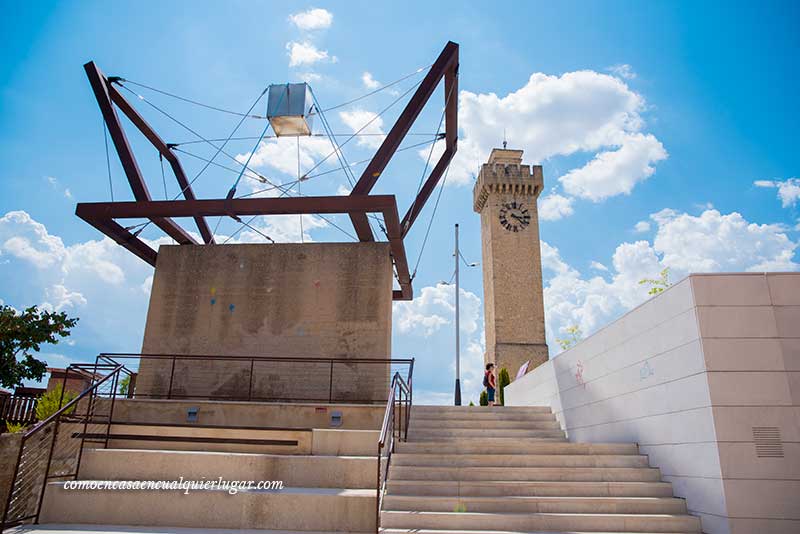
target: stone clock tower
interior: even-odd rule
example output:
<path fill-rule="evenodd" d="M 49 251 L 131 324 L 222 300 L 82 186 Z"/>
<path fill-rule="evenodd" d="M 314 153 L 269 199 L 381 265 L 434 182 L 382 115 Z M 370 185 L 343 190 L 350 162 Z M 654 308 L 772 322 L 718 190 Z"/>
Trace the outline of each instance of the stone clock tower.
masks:
<path fill-rule="evenodd" d="M 505 367 L 513 381 L 520 366 L 530 359 L 529 370 L 548 360 L 548 349 L 545 338 L 542 272 L 538 220 L 537 199 L 543 188 L 542 166 L 522 165 L 523 150 L 493 149 L 488 162 L 482 165 L 474 190 L 474 209 L 481 217 L 482 258 L 484 289 L 486 349 L 485 360 L 494 362 L 498 370 Z"/>

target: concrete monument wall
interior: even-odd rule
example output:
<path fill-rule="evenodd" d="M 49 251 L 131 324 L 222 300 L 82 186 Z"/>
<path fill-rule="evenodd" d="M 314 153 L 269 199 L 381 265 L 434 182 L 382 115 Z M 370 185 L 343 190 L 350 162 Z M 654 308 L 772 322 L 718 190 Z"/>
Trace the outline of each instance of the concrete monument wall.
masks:
<path fill-rule="evenodd" d="M 393 275 L 388 243 L 313 243 L 305 244 L 182 246 L 160 246 L 152 289 L 142 350 L 142 354 L 212 355 L 231 357 L 224 362 L 181 358 L 175 365 L 175 373 L 171 373 L 172 360 L 142 360 L 135 395 L 171 396 L 234 397 L 259 399 L 354 400 L 375 400 L 387 398 L 389 368 L 386 364 L 294 362 L 254 362 L 236 360 L 236 356 L 272 356 L 296 359 L 306 357 L 383 359 L 391 357 L 391 295 Z M 333 389 L 328 389 L 333 374 Z"/>
<path fill-rule="evenodd" d="M 674 488 L 676 495 L 686 498 L 689 511 L 701 517 L 704 531 L 712 534 L 781 533 L 800 532 L 800 273 L 692 275 L 510 385 L 504 394 L 508 405 L 550 405 L 573 442 L 636 442 Z"/>

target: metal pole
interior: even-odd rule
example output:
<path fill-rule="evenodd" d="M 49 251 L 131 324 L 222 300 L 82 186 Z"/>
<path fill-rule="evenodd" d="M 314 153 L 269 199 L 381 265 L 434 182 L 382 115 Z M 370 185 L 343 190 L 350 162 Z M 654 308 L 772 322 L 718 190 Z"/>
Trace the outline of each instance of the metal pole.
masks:
<path fill-rule="evenodd" d="M 459 303 L 459 263 L 460 257 L 458 237 L 459 239 L 459 225 L 455 223 L 455 314 L 455 368 L 456 372 L 455 381 L 455 405 L 460 407 L 461 403 L 460 372 L 460 326 Z"/>

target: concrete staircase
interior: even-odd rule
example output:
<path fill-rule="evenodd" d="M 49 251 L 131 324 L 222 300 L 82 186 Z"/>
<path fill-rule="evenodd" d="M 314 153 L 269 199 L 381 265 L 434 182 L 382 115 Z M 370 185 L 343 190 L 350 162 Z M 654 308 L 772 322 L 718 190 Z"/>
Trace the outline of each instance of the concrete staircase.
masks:
<path fill-rule="evenodd" d="M 673 497 L 671 485 L 661 481 L 660 470 L 650 467 L 646 456 L 640 455 L 636 444 L 585 444 L 568 442 L 548 407 L 458 407 L 414 406 L 407 442 L 399 443 L 392 459 L 381 514 L 382 531 L 386 534 L 434 534 L 519 532 L 700 533 L 700 519 L 687 514 L 685 501 Z"/>
<path fill-rule="evenodd" d="M 113 531 L 144 532 L 156 527 L 161 532 L 177 532 L 182 528 L 197 532 L 207 529 L 221 529 L 226 532 L 255 529 L 260 531 L 366 533 L 375 531 L 376 485 L 376 458 L 373 454 L 379 431 L 314 429 L 265 430 L 256 428 L 228 428 L 220 427 L 114 424 L 109 449 L 88 449 L 84 451 L 79 476 L 80 481 L 215 481 L 220 478 L 227 481 L 283 480 L 283 489 L 238 489 L 235 495 L 221 488 L 194 488 L 186 494 L 181 490 L 77 490 L 68 488 L 64 482 L 54 481 L 47 485 L 38 530 L 23 530 L 29 533 L 52 527 L 65 532 Z"/>

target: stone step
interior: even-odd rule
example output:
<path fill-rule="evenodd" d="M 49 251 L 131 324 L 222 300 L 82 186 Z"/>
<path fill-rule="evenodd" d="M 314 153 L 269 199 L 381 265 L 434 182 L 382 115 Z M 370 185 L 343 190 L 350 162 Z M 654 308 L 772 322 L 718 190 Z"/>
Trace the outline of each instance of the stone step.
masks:
<path fill-rule="evenodd" d="M 412 423 L 409 429 L 408 435 L 410 439 L 444 437 L 455 437 L 459 438 L 466 437 L 495 438 L 503 437 L 514 438 L 559 438 L 566 439 L 562 430 L 539 430 L 517 429 L 495 429 L 469 428 L 421 429 L 415 428 Z"/>
<path fill-rule="evenodd" d="M 501 454 L 592 455 L 596 454 L 631 455 L 639 455 L 638 445 L 634 443 L 614 443 L 598 444 L 563 442 L 551 442 L 525 439 L 486 438 L 479 440 L 400 442 L 396 443 L 396 449 L 397 453 L 422 454 Z"/>
<path fill-rule="evenodd" d="M 330 530 L 320 531 L 263 530 L 259 529 L 243 529 L 237 530 L 225 529 L 148 526 L 115 525 L 101 524 L 37 524 L 35 525 L 24 525 L 5 531 L 11 534 L 330 534 Z M 374 530 L 369 532 L 338 532 L 335 534 L 374 534 Z"/>
<path fill-rule="evenodd" d="M 535 412 L 531 413 L 519 412 L 500 412 L 488 411 L 484 412 L 462 413 L 455 412 L 451 413 L 443 412 L 439 413 L 435 412 L 416 412 L 412 407 L 411 421 L 426 420 L 449 420 L 490 421 L 516 421 L 520 420 L 531 421 L 552 421 L 556 420 L 555 415 L 549 412 Z"/>
<path fill-rule="evenodd" d="M 532 414 L 539 413 L 552 414 L 552 409 L 548 406 L 496 406 L 492 407 L 484 406 L 448 406 L 426 405 L 418 405 L 414 404 L 412 408 L 412 416 L 421 413 L 450 414 L 460 414 L 471 415 L 477 413 L 503 413 L 526 414 Z"/>
<path fill-rule="evenodd" d="M 294 456 L 269 454 L 117 449 L 87 449 L 82 455 L 80 477 L 88 479 L 123 480 L 176 480 L 182 477 L 186 480 L 216 479 L 220 477 L 227 480 L 281 480 L 286 487 L 361 488 L 375 488 L 375 457 L 331 456 Z"/>
<path fill-rule="evenodd" d="M 40 519 L 40 523 L 100 524 L 225 529 L 258 529 L 277 530 L 374 532 L 375 524 L 376 491 L 364 489 L 305 488 L 286 488 L 282 490 L 243 490 L 232 496 L 226 490 L 192 490 L 186 495 L 183 491 L 161 490 L 66 490 L 63 482 L 53 482 L 47 485 Z"/>
<path fill-rule="evenodd" d="M 526 419 L 504 420 L 498 420 L 488 419 L 484 420 L 464 419 L 452 419 L 448 418 L 436 419 L 427 419 L 414 417 L 410 423 L 410 430 L 421 429 L 448 429 L 452 428 L 469 429 L 519 429 L 542 430 L 562 430 L 559 424 L 555 419 L 547 420 L 530 420 Z"/>
<path fill-rule="evenodd" d="M 552 481 L 595 482 L 654 482 L 662 480 L 660 470 L 656 468 L 598 468 L 576 467 L 453 467 L 407 466 L 391 464 L 388 480 L 480 481 Z"/>
<path fill-rule="evenodd" d="M 393 466 L 422 466 L 479 467 L 649 467 L 648 457 L 644 455 L 600 455 L 578 454 L 429 454 L 415 454 L 399 452 L 392 455 L 391 461 Z"/>
<path fill-rule="evenodd" d="M 523 496 L 475 497 L 388 495 L 383 499 L 383 509 L 393 511 L 484 512 L 537 513 L 650 514 L 686 514 L 687 510 L 685 500 L 671 497 L 567 497 Z"/>
<path fill-rule="evenodd" d="M 467 529 L 471 530 L 498 529 L 520 532 L 547 531 L 561 532 L 578 530 L 610 532 L 700 532 L 700 521 L 697 517 L 686 515 L 648 514 L 567 514 L 545 513 L 478 513 L 381 511 L 381 526 L 388 529 L 396 528 L 407 529 Z"/>
<path fill-rule="evenodd" d="M 431 496 L 556 496 L 581 497 L 673 497 L 672 485 L 667 482 L 603 482 L 533 481 L 464 481 L 398 480 L 390 478 L 387 481 L 387 494 L 396 495 Z"/>
<path fill-rule="evenodd" d="M 379 528 L 379 534 L 520 534 L 517 532 L 506 531 L 500 530 L 471 530 L 461 529 L 447 530 L 425 529 L 386 528 L 385 528 Z M 590 532 L 584 531 L 573 531 L 563 534 L 619 534 L 619 532 L 606 532 L 594 531 Z M 536 532 L 527 532 L 523 534 L 559 534 L 552 531 L 538 531 Z M 655 534 L 652 532 L 627 532 L 624 534 Z M 656 534 L 687 534 L 676 532 L 662 533 L 660 532 Z"/>
<path fill-rule="evenodd" d="M 176 424 L 145 424 L 126 422 L 111 425 L 109 447 L 116 449 L 173 450 L 300 455 L 328 455 L 373 456 L 380 430 L 334 429 L 307 429 L 291 428 L 287 429 Z M 83 433 L 83 424 L 66 424 L 64 429 L 77 436 Z M 95 425 L 94 433 L 100 431 L 105 438 L 106 426 Z M 90 426 L 88 434 L 94 434 Z"/>

